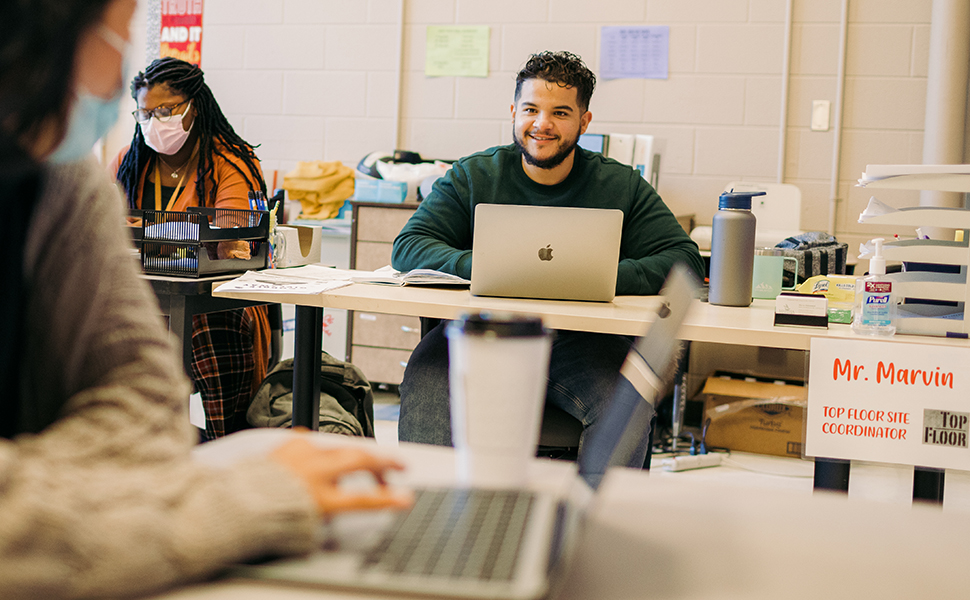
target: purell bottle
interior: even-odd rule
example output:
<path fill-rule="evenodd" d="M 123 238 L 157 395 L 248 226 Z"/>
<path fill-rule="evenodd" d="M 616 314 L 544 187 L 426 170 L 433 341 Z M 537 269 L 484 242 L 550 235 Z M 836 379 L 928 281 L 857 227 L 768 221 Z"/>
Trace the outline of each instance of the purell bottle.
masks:
<path fill-rule="evenodd" d="M 895 332 L 896 305 L 892 290 L 893 284 L 892 280 L 886 277 L 886 262 L 882 252 L 883 238 L 873 239 L 875 249 L 870 262 L 868 275 L 857 280 L 852 328 L 857 334 L 877 336 L 892 336 Z"/>

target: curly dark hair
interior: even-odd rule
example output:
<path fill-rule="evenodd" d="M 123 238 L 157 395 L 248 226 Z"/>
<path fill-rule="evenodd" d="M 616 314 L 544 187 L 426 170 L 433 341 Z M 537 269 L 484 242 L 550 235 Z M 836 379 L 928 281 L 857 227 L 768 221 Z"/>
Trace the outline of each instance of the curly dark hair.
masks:
<path fill-rule="evenodd" d="M 529 79 L 540 79 L 554 83 L 564 87 L 575 87 L 577 91 L 577 98 L 579 105 L 584 111 L 588 110 L 590 100 L 596 85 L 596 77 L 579 56 L 567 51 L 545 51 L 531 55 L 525 65 L 517 74 L 514 99 L 517 103 L 520 94 L 522 83 Z"/>
<path fill-rule="evenodd" d="M 249 177 L 233 162 L 229 161 L 230 165 L 246 178 L 256 183 L 264 194 L 267 190 L 260 168 L 256 164 L 255 147 L 238 136 L 224 115 L 204 79 L 203 71 L 195 65 L 172 57 L 165 57 L 153 61 L 144 72 L 138 73 L 131 83 L 131 94 L 134 99 L 142 88 L 157 85 L 165 85 L 172 91 L 191 100 L 196 112 L 193 126 L 199 130 L 199 157 L 196 181 L 196 191 L 201 206 L 215 205 L 216 191 L 213 170 L 213 155 L 225 156 L 223 149 L 244 162 L 249 172 Z M 140 126 L 136 125 L 131 146 L 119 165 L 117 176 L 129 200 L 129 206 L 133 209 L 138 193 L 137 188 L 142 170 L 158 155 L 145 142 Z"/>

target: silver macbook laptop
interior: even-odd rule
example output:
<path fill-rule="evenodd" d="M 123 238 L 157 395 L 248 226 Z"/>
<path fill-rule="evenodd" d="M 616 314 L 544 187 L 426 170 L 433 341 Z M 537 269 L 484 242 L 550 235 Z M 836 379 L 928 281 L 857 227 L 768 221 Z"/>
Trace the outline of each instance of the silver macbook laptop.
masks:
<path fill-rule="evenodd" d="M 561 580 L 588 505 L 609 465 L 623 461 L 615 456 L 648 426 L 650 410 L 646 403 L 655 404 L 677 350 L 677 333 L 697 289 L 691 274 L 678 266 L 671 274 L 663 292 L 664 300 L 645 336 L 641 338 L 628 355 L 615 396 L 602 418 L 625 425 L 612 430 L 624 433 L 590 440 L 568 500 L 550 494 L 521 490 L 492 490 L 469 488 L 415 489 L 415 505 L 406 513 L 381 513 L 383 525 L 370 518 L 338 543 L 326 543 L 312 556 L 237 567 L 230 575 L 281 581 L 315 587 L 356 589 L 382 593 L 431 595 L 452 598 L 488 598 L 532 600 L 550 592 L 550 581 Z"/>
<path fill-rule="evenodd" d="M 479 204 L 475 211 L 471 289 L 473 295 L 565 300 L 612 301 L 615 294 L 623 216 L 621 210 L 494 204 Z"/>

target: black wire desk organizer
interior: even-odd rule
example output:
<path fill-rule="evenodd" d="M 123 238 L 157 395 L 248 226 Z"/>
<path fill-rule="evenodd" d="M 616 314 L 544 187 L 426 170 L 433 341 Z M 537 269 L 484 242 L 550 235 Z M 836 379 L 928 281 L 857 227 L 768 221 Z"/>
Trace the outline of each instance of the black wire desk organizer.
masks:
<path fill-rule="evenodd" d="M 140 249 L 142 268 L 146 274 L 188 277 L 198 277 L 260 269 L 267 267 L 269 223 L 269 211 L 199 207 L 191 207 L 186 211 L 130 210 L 132 234 L 135 246 Z M 220 242 L 241 241 L 248 243 L 251 255 L 250 259 L 236 258 L 220 258 L 218 250 Z"/>

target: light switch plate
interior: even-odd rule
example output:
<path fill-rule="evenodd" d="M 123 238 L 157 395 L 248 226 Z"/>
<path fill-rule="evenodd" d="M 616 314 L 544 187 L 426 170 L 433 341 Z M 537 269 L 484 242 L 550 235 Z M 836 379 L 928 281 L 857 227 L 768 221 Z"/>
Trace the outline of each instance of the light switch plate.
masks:
<path fill-rule="evenodd" d="M 816 100 L 812 102 L 811 131 L 829 131 L 830 107 L 830 102 L 826 100 Z"/>

